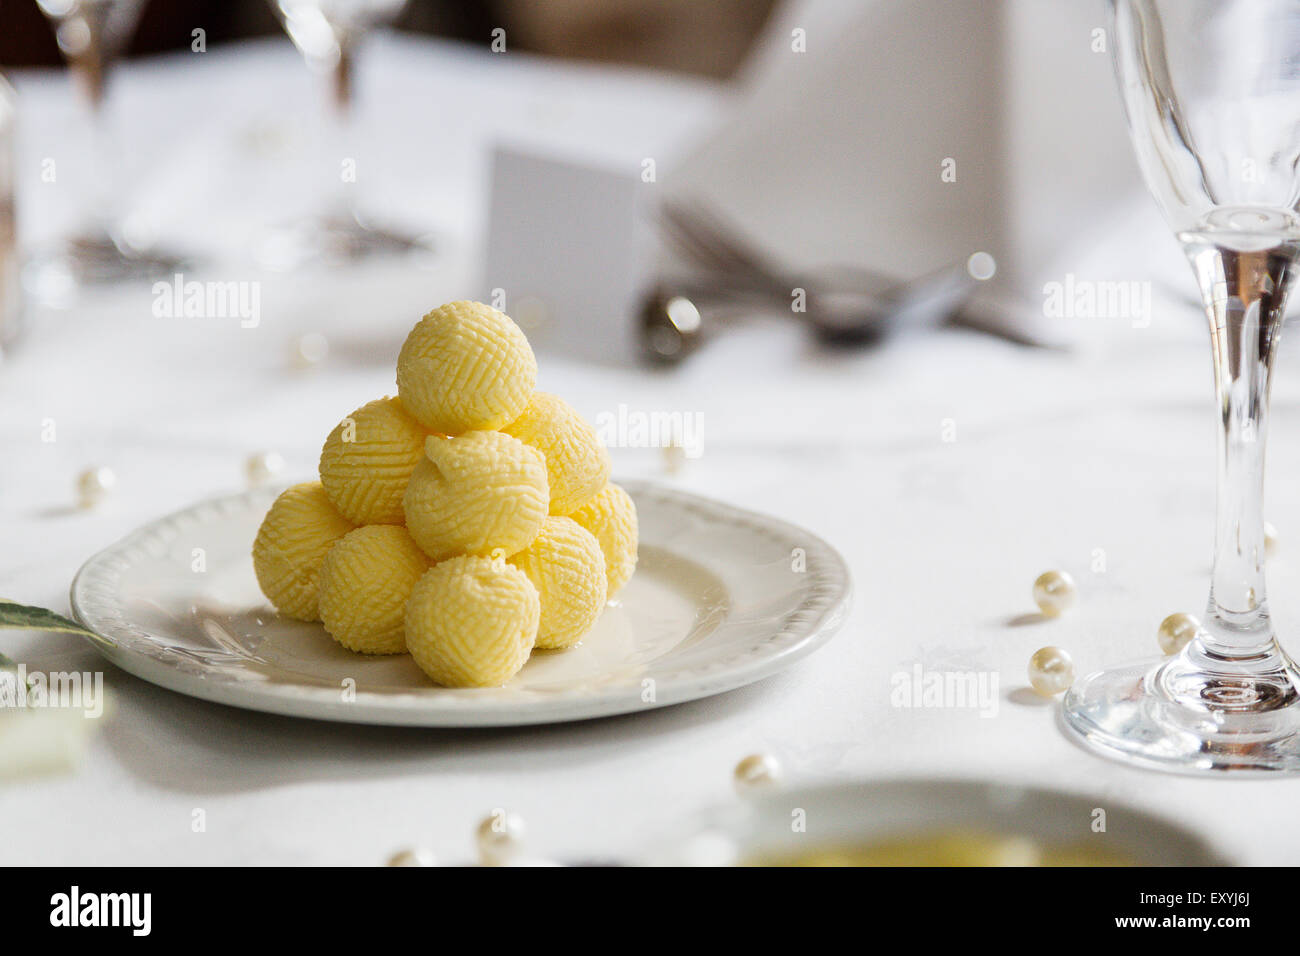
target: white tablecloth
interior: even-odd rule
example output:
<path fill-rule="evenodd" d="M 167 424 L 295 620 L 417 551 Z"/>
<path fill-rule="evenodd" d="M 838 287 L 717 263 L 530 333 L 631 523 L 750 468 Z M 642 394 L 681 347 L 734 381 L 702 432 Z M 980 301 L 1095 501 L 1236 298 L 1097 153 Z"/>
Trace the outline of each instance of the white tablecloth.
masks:
<path fill-rule="evenodd" d="M 106 667 L 115 706 L 75 772 L 0 786 L 3 863 L 376 863 L 401 846 L 427 844 L 446 860 L 471 858 L 473 826 L 490 809 L 506 806 L 526 818 L 534 851 L 563 858 L 622 857 L 703 805 L 731 799 L 731 767 L 748 752 L 773 752 L 796 783 L 831 776 L 970 775 L 1060 786 L 1153 808 L 1202 830 L 1243 863 L 1294 863 L 1300 855 L 1299 781 L 1207 781 L 1136 771 L 1085 752 L 1062 736 L 1053 706 L 1024 693 L 1026 661 L 1039 645 L 1067 647 L 1080 671 L 1156 652 L 1155 626 L 1171 610 L 1201 610 L 1208 582 L 1213 500 L 1213 426 L 1208 349 L 1188 306 L 1158 299 L 1151 329 L 1094 319 L 1081 349 L 1069 354 L 1029 351 L 960 331 L 899 339 L 876 351 L 831 355 L 814 350 L 795 327 L 758 321 L 723 335 L 676 372 L 618 371 L 542 357 L 542 381 L 590 415 L 617 405 L 703 414 L 704 456 L 669 475 L 659 453 L 615 450 L 617 473 L 653 477 L 800 523 L 842 549 L 855 576 L 856 605 L 838 638 L 782 675 L 711 700 L 615 719 L 532 729 L 461 732 L 354 727 L 267 716 L 187 699 Z M 263 277 L 263 323 L 250 331 L 229 320 L 154 319 L 147 289 L 96 296 L 67 312 L 39 313 L 29 337 L 0 364 L 0 595 L 67 611 L 67 585 L 84 558 L 151 518 L 242 484 L 244 457 L 261 447 L 282 451 L 293 475 L 310 475 L 324 434 L 348 410 L 393 388 L 392 359 L 422 308 L 469 291 L 482 216 L 482 146 L 503 125 L 535 123 L 539 136 L 636 137 L 688 109 L 705 118 L 718 101 L 711 87 L 478 53 L 436 44 L 384 41 L 362 73 L 374 130 L 408 109 L 424 117 L 401 150 L 372 134 L 369 161 L 387 164 L 374 201 L 440 231 L 445 252 L 430 272 L 376 267 L 346 279 Z M 316 93 L 286 43 L 136 65 L 122 79 L 119 103 L 141 199 L 162 234 L 209 241 L 214 276 L 246 278 L 238 253 L 297 135 Z M 1273 608 L 1282 635 L 1300 635 L 1300 502 L 1286 492 L 1300 468 L 1300 375 L 1284 353 L 1276 398 L 1269 513 L 1283 544 L 1271 568 Z M 1002 685 L 996 714 L 891 707 L 891 676 L 919 664 L 928 669 L 995 670 Z M 26 121 L 21 156 L 27 170 L 50 154 L 75 162 L 74 127 L 58 77 L 19 76 Z M 41 670 L 101 669 L 98 656 L 76 637 L 26 634 L 3 636 L 5 652 Z M 1073 572 L 1083 593 L 1078 612 L 1057 622 L 1022 625 L 1034 576 L 1053 566 Z M 28 236 L 50 236 L 68 221 L 68 199 L 29 175 L 22 192 Z M 88 464 L 110 464 L 121 480 L 117 495 L 99 511 L 75 510 L 75 475 Z M 290 368 L 290 343 L 306 330 L 327 334 L 333 348 L 325 366 L 305 372 Z M 191 832 L 193 810 L 206 811 L 206 833 Z M 41 442 L 46 419 L 56 422 L 57 441 Z M 420 185 L 404 209 L 398 184 Z M 1094 549 L 1104 549 L 1106 571 L 1093 572 Z"/>

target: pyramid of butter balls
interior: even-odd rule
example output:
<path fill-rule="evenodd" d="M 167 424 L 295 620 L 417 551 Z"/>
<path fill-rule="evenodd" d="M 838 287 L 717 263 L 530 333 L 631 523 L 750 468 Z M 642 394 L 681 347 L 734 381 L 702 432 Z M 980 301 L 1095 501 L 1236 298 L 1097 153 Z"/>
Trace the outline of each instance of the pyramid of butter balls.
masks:
<path fill-rule="evenodd" d="M 342 649 L 364 655 L 407 654 L 432 681 L 449 688 L 502 686 L 518 673 L 535 649 L 557 651 L 580 643 L 636 569 L 638 532 L 635 505 L 625 490 L 609 481 L 610 460 L 594 429 L 561 397 L 536 391 L 537 363 L 526 337 L 507 315 L 482 303 L 458 300 L 430 311 L 416 324 L 400 350 L 396 366 L 397 395 L 372 400 L 344 417 L 326 438 L 319 461 L 319 481 L 290 487 L 273 502 L 253 542 L 253 563 L 259 586 L 279 613 L 301 621 L 319 621 Z"/>

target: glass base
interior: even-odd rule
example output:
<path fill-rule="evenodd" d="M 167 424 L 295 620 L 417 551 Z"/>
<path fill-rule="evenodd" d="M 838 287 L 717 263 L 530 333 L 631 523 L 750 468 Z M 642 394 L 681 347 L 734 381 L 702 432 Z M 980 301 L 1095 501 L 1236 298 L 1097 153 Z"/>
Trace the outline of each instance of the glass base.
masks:
<path fill-rule="evenodd" d="M 1076 682 L 1065 697 L 1062 714 L 1065 726 L 1086 744 L 1107 756 L 1156 769 L 1193 773 L 1242 772 L 1300 773 L 1300 677 L 1293 663 L 1274 645 L 1269 655 L 1242 662 L 1215 661 L 1206 667 L 1207 654 L 1194 643 L 1174 658 L 1140 662 L 1096 672 Z"/>
<path fill-rule="evenodd" d="M 35 255 L 24 267 L 24 285 L 30 295 L 39 303 L 57 305 L 74 300 L 80 288 L 168 278 L 190 264 L 185 256 L 154 248 L 135 248 L 113 239 L 109 234 L 88 234 L 67 240 L 49 251 Z"/>
<path fill-rule="evenodd" d="M 313 219 L 273 229 L 260 243 L 257 258 L 264 267 L 279 271 L 322 265 L 347 264 L 374 257 L 432 253 L 433 249 L 432 237 L 370 225 L 346 214 Z"/>

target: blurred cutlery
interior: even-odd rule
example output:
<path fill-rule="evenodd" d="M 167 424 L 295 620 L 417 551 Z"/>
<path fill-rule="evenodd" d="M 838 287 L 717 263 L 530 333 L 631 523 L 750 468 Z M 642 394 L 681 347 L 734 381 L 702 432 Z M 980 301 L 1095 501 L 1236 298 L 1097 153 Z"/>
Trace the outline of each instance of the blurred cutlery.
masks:
<path fill-rule="evenodd" d="M 877 341 L 896 327 L 944 323 L 981 331 L 1024 345 L 1052 347 L 1028 334 L 960 315 L 960 307 L 980 281 L 992 276 L 993 260 L 976 264 L 975 257 L 901 282 L 874 271 L 858 268 L 834 268 L 796 276 L 777 264 L 703 203 L 669 202 L 662 209 L 663 228 L 670 244 L 701 274 L 691 280 L 693 292 L 683 285 L 677 292 L 686 297 L 705 297 L 778 305 L 811 328 L 819 341 L 835 345 L 860 345 Z M 665 329 L 663 308 L 672 296 L 663 286 L 649 296 L 643 320 L 655 315 L 655 329 Z M 683 337 L 674 355 L 683 355 L 690 350 L 684 338 L 698 339 L 698 323 L 693 335 Z"/>

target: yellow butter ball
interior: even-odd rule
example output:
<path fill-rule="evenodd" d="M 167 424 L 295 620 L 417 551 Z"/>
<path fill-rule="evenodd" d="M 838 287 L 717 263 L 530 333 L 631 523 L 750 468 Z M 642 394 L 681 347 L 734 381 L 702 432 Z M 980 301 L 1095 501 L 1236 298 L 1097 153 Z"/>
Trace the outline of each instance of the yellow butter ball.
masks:
<path fill-rule="evenodd" d="M 536 642 L 536 647 L 547 649 L 565 648 L 577 643 L 593 626 L 606 603 L 607 581 L 603 554 L 594 536 L 567 516 L 552 516 L 547 518 L 539 534 L 529 547 L 509 559 L 509 563 L 523 570 L 539 593 L 541 613 Z"/>
<path fill-rule="evenodd" d="M 411 331 L 400 350 L 397 366 L 398 392 L 408 412 L 430 430 L 454 436 L 473 429 L 497 429 L 521 415 L 536 384 L 537 362 L 525 335 L 506 314 L 479 302 L 456 301 L 427 313 Z"/>
<path fill-rule="evenodd" d="M 610 457 L 594 430 L 567 402 L 551 394 L 535 392 L 521 416 L 501 430 L 542 451 L 545 456 L 551 497 L 550 514 L 566 515 L 590 501 L 606 484 L 610 471 Z"/>
<path fill-rule="evenodd" d="M 353 529 L 353 525 L 336 512 L 319 481 L 295 485 L 282 493 L 271 506 L 257 533 L 252 552 L 255 573 L 262 592 L 283 615 L 306 621 L 318 620 L 318 593 L 320 569 L 327 553 L 336 542 Z"/>
<path fill-rule="evenodd" d="M 547 514 L 549 497 L 544 456 L 539 451 L 501 432 L 475 431 L 456 437 L 433 435 L 426 441 L 425 458 L 416 466 L 404 496 L 406 524 L 414 540 L 435 562 L 460 554 L 487 555 L 499 549 L 508 556 L 528 547 L 540 529 Z"/>
<path fill-rule="evenodd" d="M 632 576 L 637 563 L 638 525 L 636 508 L 631 498 L 624 489 L 613 483 L 609 483 L 589 503 L 568 516 L 594 536 L 601 547 L 605 560 L 608 585 L 607 598 L 612 598 Z"/>
<path fill-rule="evenodd" d="M 321 568 L 319 590 L 320 619 L 331 636 L 349 650 L 369 654 L 396 654 L 405 652 L 404 621 L 405 607 L 416 582 L 430 568 L 430 562 L 403 527 L 396 525 L 369 525 L 349 532 L 328 551 Z"/>
<path fill-rule="evenodd" d="M 464 555 L 438 563 L 417 581 L 405 611 L 406 645 L 417 665 L 436 683 L 450 687 L 502 686 L 524 666 L 535 643 L 540 615 L 539 594 L 524 573 L 501 559 Z"/>
<path fill-rule="evenodd" d="M 401 524 L 403 519 L 402 499 L 411 473 L 422 457 L 427 432 L 403 409 L 400 399 L 387 397 L 366 404 L 339 423 L 328 436 L 320 457 L 319 469 L 321 481 L 331 501 L 339 512 L 355 524 Z"/>

